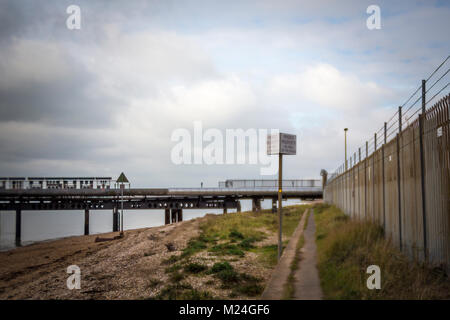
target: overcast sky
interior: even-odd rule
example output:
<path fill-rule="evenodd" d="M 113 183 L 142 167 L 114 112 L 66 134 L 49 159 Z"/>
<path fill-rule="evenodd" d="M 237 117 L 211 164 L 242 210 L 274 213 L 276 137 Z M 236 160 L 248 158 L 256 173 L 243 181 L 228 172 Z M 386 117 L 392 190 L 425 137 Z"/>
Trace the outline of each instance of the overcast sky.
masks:
<path fill-rule="evenodd" d="M 181 127 L 193 132 L 193 121 L 202 121 L 203 128 L 232 129 L 279 129 L 283 132 L 298 134 L 298 155 L 285 157 L 284 178 L 304 178 L 319 177 L 320 169 L 334 170 L 344 159 L 343 128 L 349 127 L 349 149 L 351 153 L 373 135 L 418 86 L 450 52 L 450 1 L 230 1 L 48 1 L 0 0 L 0 176 L 118 176 L 123 170 L 135 187 L 198 186 L 202 180 L 206 186 L 216 186 L 218 181 L 230 178 L 275 178 L 260 175 L 260 165 L 175 165 L 169 156 L 176 143 L 171 141 L 172 132 Z M 68 30 L 66 8 L 72 3 L 81 7 L 81 30 Z M 381 10 L 381 30 L 369 30 L 366 26 L 367 6 L 377 4 Z"/>

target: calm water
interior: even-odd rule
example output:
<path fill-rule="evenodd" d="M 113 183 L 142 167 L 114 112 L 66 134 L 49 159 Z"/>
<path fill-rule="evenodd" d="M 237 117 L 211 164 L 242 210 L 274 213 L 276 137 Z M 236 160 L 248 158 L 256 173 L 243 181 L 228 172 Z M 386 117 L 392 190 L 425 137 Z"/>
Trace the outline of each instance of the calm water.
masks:
<path fill-rule="evenodd" d="M 34 242 L 84 234 L 84 210 L 63 210 L 61 211 L 22 211 L 22 245 L 30 244 Z M 126 230 L 164 225 L 164 210 L 124 210 L 124 229 Z M 2 251 L 11 249 L 15 247 L 15 211 L 0 211 L 0 250 Z M 90 210 L 90 234 L 96 234 L 110 232 L 112 231 L 112 210 Z M 200 210 L 193 209 L 187 210 L 183 210 L 183 220 L 189 220 L 195 218 L 204 216 L 206 213 L 221 214 L 223 210 L 200 209 Z M 241 201 L 242 211 L 251 210 L 251 200 Z M 271 207 L 271 200 L 266 200 L 262 202 L 262 208 L 267 209 Z M 283 201 L 283 206 L 301 203 L 297 200 Z M 229 210 L 229 212 L 234 212 L 237 210 Z"/>

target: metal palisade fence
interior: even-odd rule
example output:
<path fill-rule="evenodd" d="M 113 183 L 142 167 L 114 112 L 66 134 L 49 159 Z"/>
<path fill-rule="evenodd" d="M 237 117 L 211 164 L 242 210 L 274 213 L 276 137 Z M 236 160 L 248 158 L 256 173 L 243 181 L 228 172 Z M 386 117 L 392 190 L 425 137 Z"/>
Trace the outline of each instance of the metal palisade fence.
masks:
<path fill-rule="evenodd" d="M 421 85 L 407 101 L 395 114 L 372 138 L 349 159 L 348 170 L 345 170 L 345 164 L 341 165 L 335 173 L 331 174 L 324 190 L 324 200 L 337 206 L 353 218 L 370 220 L 384 227 L 385 233 L 399 249 L 413 259 L 427 262 L 434 266 L 441 266 L 450 274 L 450 134 L 449 113 L 450 95 L 448 91 L 449 56 Z"/>

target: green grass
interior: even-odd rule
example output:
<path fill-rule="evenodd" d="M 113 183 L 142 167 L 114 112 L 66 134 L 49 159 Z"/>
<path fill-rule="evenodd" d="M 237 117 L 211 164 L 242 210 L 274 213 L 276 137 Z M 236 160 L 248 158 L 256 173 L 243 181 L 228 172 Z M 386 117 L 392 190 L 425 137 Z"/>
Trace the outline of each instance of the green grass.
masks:
<path fill-rule="evenodd" d="M 249 251 L 256 253 L 258 256 L 259 261 L 264 265 L 268 267 L 275 267 L 278 261 L 277 260 L 278 250 L 278 246 L 279 245 L 276 244 L 272 245 L 268 245 L 252 249 Z"/>
<path fill-rule="evenodd" d="M 177 271 L 175 272 L 174 272 L 170 275 L 170 279 L 171 281 L 176 283 L 179 282 L 184 279 L 184 275 L 181 273 Z"/>
<path fill-rule="evenodd" d="M 231 270 L 234 268 L 229 264 L 230 263 L 226 261 L 224 262 L 218 262 L 214 264 L 210 271 L 210 273 L 216 273 L 220 272 L 224 270 Z"/>
<path fill-rule="evenodd" d="M 191 239 L 188 243 L 187 247 L 184 249 L 182 254 L 181 255 L 182 259 L 190 256 L 202 250 L 207 248 L 207 242 L 205 238 L 199 237 L 197 238 Z"/>
<path fill-rule="evenodd" d="M 319 205 L 314 208 L 316 227 L 316 241 L 318 249 L 318 266 L 322 289 L 326 299 L 450 299 L 450 282 L 443 272 L 437 272 L 420 263 L 411 261 L 396 248 L 392 244 L 389 240 L 385 239 L 383 229 L 373 223 L 354 221 L 350 219 L 334 206 Z M 381 272 L 381 290 L 368 290 L 366 283 L 369 276 L 366 271 L 369 265 L 379 265 Z"/>
<path fill-rule="evenodd" d="M 263 290 L 260 279 L 236 271 L 229 262 L 237 261 L 245 256 L 246 252 L 250 251 L 256 253 L 260 262 L 267 267 L 274 267 L 277 262 L 277 245 L 258 246 L 258 242 L 264 240 L 267 236 L 267 232 L 275 233 L 278 229 L 278 216 L 269 210 L 264 210 L 260 212 L 250 212 L 222 215 L 209 215 L 200 223 L 200 236 L 190 239 L 180 255 L 173 255 L 161 263 L 168 265 L 165 270 L 169 275 L 170 284 L 163 288 L 158 298 L 167 299 L 184 297 L 188 294 L 193 297 L 205 298 L 209 295 L 192 291 L 192 288 L 181 288 L 183 280 L 187 281 L 188 277 L 193 274 L 200 277 L 207 274 L 211 274 L 221 282 L 222 288 L 232 289 L 231 296 L 243 296 L 257 297 Z M 307 206 L 291 206 L 283 209 L 283 235 L 290 237 L 298 224 L 302 214 Z M 220 256 L 223 261 L 215 264 L 208 270 L 206 266 L 190 260 L 198 253 L 206 251 L 211 255 Z"/>
<path fill-rule="evenodd" d="M 216 216 L 209 216 L 201 226 L 202 234 L 205 238 L 212 239 L 228 240 L 237 239 L 242 240 L 250 238 L 259 241 L 265 238 L 265 234 L 260 230 L 265 228 L 273 232 L 278 231 L 278 216 L 269 210 L 263 210 L 260 212 L 247 212 L 235 214 L 231 214 Z M 303 212 L 308 206 L 304 205 L 299 205 L 283 208 L 283 235 L 287 236 L 291 236 L 295 229 Z"/>
<path fill-rule="evenodd" d="M 188 263 L 184 268 L 185 271 L 189 273 L 197 274 L 207 270 L 208 268 L 207 266 L 202 264 L 196 263 Z"/>
<path fill-rule="evenodd" d="M 239 256 L 241 257 L 245 255 L 244 251 L 242 250 L 236 245 L 228 243 L 223 243 L 225 244 L 221 244 L 213 246 L 209 251 L 217 255 L 234 255 Z"/>

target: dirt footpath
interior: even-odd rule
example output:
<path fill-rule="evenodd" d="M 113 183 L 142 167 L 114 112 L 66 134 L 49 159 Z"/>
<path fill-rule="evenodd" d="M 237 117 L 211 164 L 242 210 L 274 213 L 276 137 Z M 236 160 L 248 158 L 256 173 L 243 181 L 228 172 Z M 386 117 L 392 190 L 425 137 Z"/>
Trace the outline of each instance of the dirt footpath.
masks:
<path fill-rule="evenodd" d="M 152 281 L 158 279 L 163 282 L 167 277 L 160 262 L 166 259 L 172 254 L 165 245 L 172 242 L 175 253 L 185 247 L 189 239 L 198 235 L 200 219 L 196 219 L 172 225 L 150 228 L 126 231 L 124 238 L 116 240 L 103 242 L 95 242 L 97 235 L 73 237 L 52 241 L 39 243 L 5 252 L 0 252 L 0 299 L 145 299 L 154 295 Z M 66 284 L 68 276 L 67 267 L 71 265 L 78 265 L 81 270 L 81 290 L 68 290 Z M 101 238 L 113 238 L 117 233 L 101 234 Z"/>

